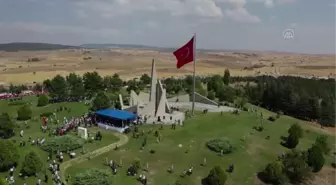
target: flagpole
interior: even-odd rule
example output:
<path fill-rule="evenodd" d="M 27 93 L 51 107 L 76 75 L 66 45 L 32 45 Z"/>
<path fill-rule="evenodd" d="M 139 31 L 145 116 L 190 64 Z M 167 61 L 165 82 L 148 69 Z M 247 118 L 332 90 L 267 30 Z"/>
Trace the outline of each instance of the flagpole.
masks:
<path fill-rule="evenodd" d="M 194 46 L 193 51 L 194 49 L 193 56 L 194 54 L 193 59 L 194 57 L 193 66 L 193 93 L 192 98 L 193 96 L 192 101 L 193 99 L 192 104 L 192 114 L 194 117 L 195 113 L 195 76 L 196 60 L 196 56 L 195 58 L 196 54 L 196 33 L 194 33 L 194 41 L 193 48 Z"/>

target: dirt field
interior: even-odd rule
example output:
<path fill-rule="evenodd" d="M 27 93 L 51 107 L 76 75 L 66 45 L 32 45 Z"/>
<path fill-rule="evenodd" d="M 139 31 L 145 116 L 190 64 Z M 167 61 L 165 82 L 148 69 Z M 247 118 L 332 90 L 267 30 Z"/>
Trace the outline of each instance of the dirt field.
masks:
<path fill-rule="evenodd" d="M 171 52 L 163 52 L 144 50 L 111 49 L 106 51 L 92 50 L 87 52 L 79 50 L 57 51 L 36 51 L 4 52 L 0 53 L 0 83 L 7 84 L 11 83 L 18 84 L 30 84 L 34 82 L 40 82 L 47 78 L 51 78 L 57 74 L 65 75 L 71 72 L 82 74 L 88 71 L 96 71 L 103 75 L 111 75 L 118 72 L 122 78 L 128 79 L 140 76 L 144 73 L 150 73 L 151 60 L 155 59 L 158 73 L 160 77 L 181 76 L 192 74 L 193 65 L 190 64 L 177 71 L 175 63 L 175 58 Z M 298 75 L 302 76 L 335 77 L 335 55 L 317 55 L 297 54 L 279 53 L 257 52 L 197 52 L 197 60 L 196 73 L 199 75 L 218 74 L 222 74 L 226 68 L 230 69 L 231 75 L 237 75 L 241 76 L 262 74 L 275 75 Z M 39 61 L 28 61 L 28 58 L 39 58 Z"/>

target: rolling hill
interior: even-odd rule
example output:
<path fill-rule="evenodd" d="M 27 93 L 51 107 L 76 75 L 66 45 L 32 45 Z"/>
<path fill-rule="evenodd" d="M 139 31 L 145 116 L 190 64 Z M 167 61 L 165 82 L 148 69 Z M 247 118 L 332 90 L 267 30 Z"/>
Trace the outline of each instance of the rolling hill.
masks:
<path fill-rule="evenodd" d="M 15 43 L 10 43 L 0 44 L 0 51 L 14 52 L 21 51 L 28 51 L 47 50 L 51 50 L 68 49 L 76 49 L 81 48 L 77 46 L 63 45 L 58 44 L 40 43 L 33 43 L 21 42 L 17 42 Z"/>

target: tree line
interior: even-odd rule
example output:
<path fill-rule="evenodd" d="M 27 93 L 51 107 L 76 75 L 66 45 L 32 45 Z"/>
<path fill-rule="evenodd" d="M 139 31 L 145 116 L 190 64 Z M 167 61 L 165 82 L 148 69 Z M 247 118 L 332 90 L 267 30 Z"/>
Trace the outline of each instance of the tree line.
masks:
<path fill-rule="evenodd" d="M 248 102 L 265 108 L 271 111 L 281 113 L 304 120 L 315 121 L 324 126 L 335 126 L 335 79 L 310 79 L 298 77 L 284 76 L 276 78 L 271 76 L 245 77 L 231 77 L 229 70 L 225 70 L 223 75 L 214 75 L 206 77 L 196 77 L 195 82 L 195 88 L 197 92 L 224 105 L 234 105 L 240 108 L 246 109 L 244 105 Z M 150 83 L 150 77 L 146 74 L 142 75 L 139 79 L 135 79 L 124 81 L 116 74 L 109 76 L 102 77 L 96 72 L 87 72 L 82 76 L 72 73 L 65 77 L 58 75 L 51 79 L 47 79 L 41 84 L 35 84 L 34 89 L 41 89 L 42 87 L 50 93 L 50 97 L 62 101 L 70 99 L 75 101 L 83 99 L 85 97 L 95 97 L 101 91 L 117 93 L 124 87 L 127 87 L 127 91 L 133 90 L 138 93 L 146 88 Z M 166 78 L 162 80 L 168 95 L 177 95 L 183 93 L 192 93 L 193 79 L 191 75 L 184 78 Z M 23 85 L 18 86 L 10 85 L 11 92 L 26 89 Z M 118 101 L 117 95 L 114 95 L 111 101 Z"/>

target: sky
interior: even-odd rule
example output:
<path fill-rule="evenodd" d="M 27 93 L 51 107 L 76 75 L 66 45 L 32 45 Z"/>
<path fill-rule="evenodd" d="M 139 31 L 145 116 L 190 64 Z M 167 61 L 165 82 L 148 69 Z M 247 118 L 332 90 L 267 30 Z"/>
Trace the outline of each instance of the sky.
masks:
<path fill-rule="evenodd" d="M 187 42 L 196 32 L 196 47 L 202 49 L 274 51 L 309 53 L 335 53 L 335 0 L 0 0 L 0 43 L 17 42 L 37 42 L 61 44 L 76 45 L 91 43 L 138 44 L 154 46 L 176 48 Z M 291 39 L 284 39 L 284 31 L 287 29 L 293 30 L 295 36 Z"/>

